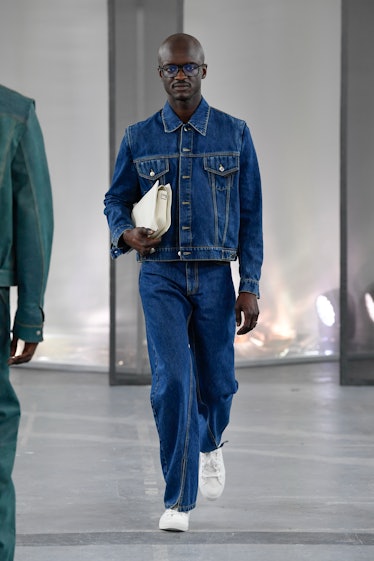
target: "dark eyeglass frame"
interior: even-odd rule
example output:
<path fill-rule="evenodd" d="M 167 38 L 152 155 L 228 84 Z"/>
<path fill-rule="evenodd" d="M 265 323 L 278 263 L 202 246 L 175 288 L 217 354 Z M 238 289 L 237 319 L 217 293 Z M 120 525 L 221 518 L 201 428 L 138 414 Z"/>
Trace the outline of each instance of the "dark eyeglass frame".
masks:
<path fill-rule="evenodd" d="M 186 77 L 196 77 L 199 73 L 199 69 L 205 65 L 204 63 L 199 65 L 195 63 L 186 63 L 182 65 L 174 64 L 168 64 L 163 67 L 159 66 L 158 69 L 162 74 L 166 78 L 173 78 L 177 76 L 180 70 L 182 70 Z M 171 71 L 168 69 L 174 69 Z"/>

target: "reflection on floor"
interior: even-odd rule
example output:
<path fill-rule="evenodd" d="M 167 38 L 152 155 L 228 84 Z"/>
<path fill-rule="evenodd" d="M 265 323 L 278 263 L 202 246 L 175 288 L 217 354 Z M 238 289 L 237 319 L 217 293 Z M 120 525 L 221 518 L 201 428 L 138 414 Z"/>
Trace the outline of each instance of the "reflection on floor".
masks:
<path fill-rule="evenodd" d="M 100 329 L 96 328 L 91 330 L 86 329 L 75 332 L 71 330 L 65 331 L 50 331 L 46 330 L 44 341 L 38 346 L 35 356 L 34 363 L 42 368 L 55 367 L 57 365 L 68 368 L 73 365 L 77 365 L 85 369 L 107 371 L 109 362 L 109 333 L 108 328 Z"/>
<path fill-rule="evenodd" d="M 373 387 L 339 387 L 336 363 L 251 368 L 238 371 L 239 391 L 235 398 L 230 426 L 226 432 L 225 458 L 228 486 L 218 502 L 209 502 L 199 497 L 198 505 L 191 515 L 191 531 L 183 535 L 157 531 L 158 519 L 163 510 L 163 483 L 159 465 L 157 440 L 149 403 L 149 386 L 109 386 L 103 373 L 52 372 L 13 368 L 12 378 L 22 404 L 23 412 L 14 477 L 18 496 L 18 541 L 16 561 L 213 561 L 320 561 L 372 561 L 374 557 L 374 428 Z"/>
<path fill-rule="evenodd" d="M 96 371 L 107 371 L 109 362 L 109 328 L 100 328 L 96 326 L 90 329 L 80 329 L 78 333 L 71 330 L 61 331 L 50 331 L 46 330 L 45 339 L 39 346 L 36 353 L 34 362 L 41 368 L 70 367 L 74 365 L 85 369 Z M 238 366 L 253 365 L 271 361 L 288 360 L 332 359 L 337 357 L 337 341 L 334 342 L 335 347 L 319 341 L 315 336 L 299 334 L 290 336 L 277 336 L 261 327 L 242 337 L 236 337 L 235 344 L 235 350 L 236 362 Z M 127 368 L 134 369 L 137 364 L 137 350 L 140 349 L 145 362 L 148 363 L 145 333 L 140 333 L 141 340 L 139 344 L 136 339 L 138 333 L 133 325 L 127 325 L 117 330 L 116 337 L 117 344 L 116 355 L 116 361 L 119 369 Z"/>

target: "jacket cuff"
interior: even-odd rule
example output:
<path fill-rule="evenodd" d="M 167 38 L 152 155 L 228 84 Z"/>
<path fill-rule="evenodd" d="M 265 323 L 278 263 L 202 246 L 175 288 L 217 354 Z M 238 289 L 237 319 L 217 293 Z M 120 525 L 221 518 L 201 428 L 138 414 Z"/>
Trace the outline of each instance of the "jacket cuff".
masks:
<path fill-rule="evenodd" d="M 30 343 L 37 343 L 43 341 L 43 325 L 29 325 L 23 324 L 15 320 L 13 328 L 13 335 L 17 338 Z"/>
<path fill-rule="evenodd" d="M 118 228 L 112 238 L 112 242 L 110 250 L 111 258 L 115 259 L 121 255 L 131 252 L 132 248 L 123 242 L 119 245 L 123 233 L 127 230 L 133 229 L 134 227 L 132 223 L 130 226 L 126 226 L 122 228 Z"/>
<path fill-rule="evenodd" d="M 239 288 L 239 292 L 247 292 L 255 294 L 258 298 L 260 298 L 259 285 L 258 281 L 257 281 L 250 279 L 241 279 L 240 281 Z"/>
<path fill-rule="evenodd" d="M 43 335 L 44 315 L 43 308 L 32 306 L 27 309 L 22 309 L 22 311 L 18 308 L 15 315 L 13 327 L 13 335 L 18 338 L 26 342 L 35 343 L 43 341 Z"/>

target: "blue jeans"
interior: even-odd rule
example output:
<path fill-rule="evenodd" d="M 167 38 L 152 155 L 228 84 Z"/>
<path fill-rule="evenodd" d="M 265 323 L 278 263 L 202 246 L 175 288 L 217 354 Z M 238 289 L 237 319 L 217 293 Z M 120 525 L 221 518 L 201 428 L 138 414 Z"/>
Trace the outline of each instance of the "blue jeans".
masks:
<path fill-rule="evenodd" d="M 13 483 L 11 478 L 16 451 L 17 437 L 20 414 L 20 408 L 18 400 L 9 379 L 9 369 L 7 362 L 10 354 L 9 305 L 9 288 L 0 287 L 0 557 L 1 561 L 13 561 L 15 544 L 15 495 Z"/>
<path fill-rule="evenodd" d="M 181 511 L 189 511 L 195 507 L 198 488 L 199 451 L 208 452 L 217 448 L 221 443 L 222 434 L 229 421 L 232 398 L 238 387 L 234 372 L 235 296 L 229 263 L 205 262 L 144 262 L 141 267 L 139 284 L 146 325 L 148 349 L 152 373 L 151 402 L 160 441 L 160 452 L 161 464 L 166 485 L 164 499 L 166 508 L 176 508 Z"/>

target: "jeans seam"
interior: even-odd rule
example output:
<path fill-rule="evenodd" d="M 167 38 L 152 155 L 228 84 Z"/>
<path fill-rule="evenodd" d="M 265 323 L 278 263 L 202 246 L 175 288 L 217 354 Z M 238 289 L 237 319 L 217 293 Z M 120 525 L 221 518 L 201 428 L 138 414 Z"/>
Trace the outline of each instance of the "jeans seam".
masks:
<path fill-rule="evenodd" d="M 192 397 L 192 391 L 193 383 L 192 385 L 193 375 L 193 370 L 192 359 L 190 359 L 190 382 L 189 387 L 188 410 L 188 414 L 187 421 L 185 442 L 183 455 L 182 460 L 181 486 L 180 493 L 177 501 L 177 505 L 180 506 L 180 502 L 182 499 L 184 493 L 184 489 L 186 480 L 187 466 L 188 449 L 190 438 L 190 427 L 191 419 Z"/>
<path fill-rule="evenodd" d="M 196 382 L 196 391 L 198 402 L 204 405 L 206 405 L 202 398 L 199 381 L 199 374 L 197 365 L 195 360 Z M 212 441 L 216 448 L 218 448 L 219 444 L 217 443 L 213 432 L 208 421 L 207 422 L 207 428 L 210 435 Z M 195 347 L 195 335 L 193 331 L 192 330 L 191 337 L 191 341 L 193 348 L 193 354 L 194 358 L 196 356 Z"/>
<path fill-rule="evenodd" d="M 153 391 L 151 389 L 151 394 L 150 398 L 152 410 L 154 415 L 155 423 L 159 436 L 161 433 L 159 429 L 159 424 L 158 417 L 156 409 L 154 405 L 154 400 L 153 396 L 157 391 L 159 383 L 158 366 L 158 359 L 154 344 L 152 343 L 152 349 L 154 357 L 154 373 L 153 373 L 155 380 Z M 161 465 L 167 468 L 167 463 L 164 452 L 163 447 L 163 443 L 160 436 L 159 438 Z"/>

